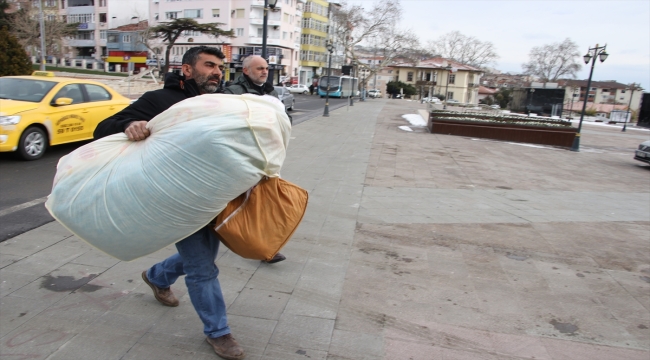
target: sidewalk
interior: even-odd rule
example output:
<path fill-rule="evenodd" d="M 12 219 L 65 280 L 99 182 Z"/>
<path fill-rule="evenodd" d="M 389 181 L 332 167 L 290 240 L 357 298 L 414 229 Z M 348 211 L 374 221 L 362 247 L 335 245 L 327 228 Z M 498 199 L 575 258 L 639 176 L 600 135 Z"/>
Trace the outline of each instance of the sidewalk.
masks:
<path fill-rule="evenodd" d="M 650 352 L 650 167 L 632 159 L 635 147 L 650 136 L 649 131 L 583 125 L 581 152 L 427 133 L 424 127 L 405 132 L 397 127 L 409 124 L 400 116 L 424 110 L 426 105 L 404 100 L 371 99 L 332 111 L 329 118 L 317 117 L 294 127 L 282 176 L 310 191 L 310 204 L 301 225 L 283 251 L 288 260 L 272 265 L 242 259 L 223 248 L 217 261 L 233 334 L 246 350 L 248 359 L 395 359 L 449 359 L 648 360 Z M 98 252 L 54 222 L 0 243 L 0 359 L 122 359 L 127 360 L 218 359 L 203 337 L 201 322 L 191 306 L 183 280 L 173 286 L 182 303 L 175 309 L 160 305 L 139 276 L 142 270 L 176 252 L 173 246 L 131 263 L 120 262 Z"/>

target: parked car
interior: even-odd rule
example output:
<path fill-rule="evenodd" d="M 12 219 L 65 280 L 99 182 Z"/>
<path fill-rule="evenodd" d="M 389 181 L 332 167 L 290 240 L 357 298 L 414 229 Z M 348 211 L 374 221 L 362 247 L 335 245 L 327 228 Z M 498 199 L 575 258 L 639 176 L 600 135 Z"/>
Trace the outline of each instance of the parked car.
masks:
<path fill-rule="evenodd" d="M 436 97 L 426 97 L 422 99 L 424 102 L 437 104 L 441 103 L 440 99 Z"/>
<path fill-rule="evenodd" d="M 647 140 L 640 144 L 635 152 L 634 160 L 635 159 L 650 164 L 650 140 Z"/>
<path fill-rule="evenodd" d="M 278 94 L 279 98 L 283 103 L 285 107 L 286 110 L 293 110 L 295 104 L 295 100 L 294 96 L 288 89 L 288 88 L 280 86 L 275 86 L 274 88 Z"/>
<path fill-rule="evenodd" d="M 461 103 L 457 100 L 453 99 L 450 99 L 446 100 L 446 103 L 449 104 L 457 104 Z"/>
<path fill-rule="evenodd" d="M 288 89 L 290 93 L 294 93 L 305 94 L 309 93 L 309 88 L 305 85 L 299 85 L 295 84 L 297 85 L 293 85 L 287 88 Z"/>
<path fill-rule="evenodd" d="M 127 107 L 131 101 L 109 87 L 101 83 L 83 79 L 56 77 L 53 72 L 43 71 L 36 71 L 30 76 L 9 76 L 0 78 L 0 152 L 17 152 L 19 156 L 26 160 L 36 160 L 43 156 L 48 146 L 93 139 L 93 133 L 98 123 Z"/>
<path fill-rule="evenodd" d="M 381 91 L 376 89 L 372 89 L 368 91 L 368 97 L 374 98 L 378 98 L 381 97 Z"/>
<path fill-rule="evenodd" d="M 493 109 L 498 109 L 496 110 L 500 109 L 500 106 L 498 104 L 495 104 L 488 106 Z"/>

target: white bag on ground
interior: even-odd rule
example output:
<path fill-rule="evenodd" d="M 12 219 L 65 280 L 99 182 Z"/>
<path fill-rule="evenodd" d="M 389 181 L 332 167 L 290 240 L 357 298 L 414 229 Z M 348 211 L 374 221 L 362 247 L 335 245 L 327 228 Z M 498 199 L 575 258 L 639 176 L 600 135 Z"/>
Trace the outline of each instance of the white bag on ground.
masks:
<path fill-rule="evenodd" d="M 79 148 L 59 161 L 52 191 L 45 205 L 53 217 L 78 237 L 110 255 L 122 260 L 131 260 L 144 256 L 183 239 L 206 225 L 220 213 L 229 202 L 257 183 L 264 176 L 277 177 L 285 157 L 291 126 L 282 104 L 278 99 L 270 96 L 209 94 L 191 98 L 176 104 L 150 121 L 147 125 L 152 134 L 143 141 L 132 142 L 122 133 L 100 139 Z"/>

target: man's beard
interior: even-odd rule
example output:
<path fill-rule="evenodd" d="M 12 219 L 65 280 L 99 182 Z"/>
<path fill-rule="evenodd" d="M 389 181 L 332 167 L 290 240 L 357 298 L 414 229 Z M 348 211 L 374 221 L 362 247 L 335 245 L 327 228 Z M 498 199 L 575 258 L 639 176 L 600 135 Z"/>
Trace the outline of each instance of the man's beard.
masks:
<path fill-rule="evenodd" d="M 211 75 L 204 76 L 198 76 L 195 80 L 200 90 L 204 93 L 214 93 L 218 90 L 220 81 L 220 77 Z M 210 83 L 212 80 L 216 81 L 216 84 Z"/>

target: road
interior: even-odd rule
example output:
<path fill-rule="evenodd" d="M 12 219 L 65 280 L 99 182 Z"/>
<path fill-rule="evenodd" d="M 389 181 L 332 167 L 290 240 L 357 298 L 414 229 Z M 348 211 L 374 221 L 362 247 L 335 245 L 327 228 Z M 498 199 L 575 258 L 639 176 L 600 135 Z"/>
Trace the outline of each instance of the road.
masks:
<path fill-rule="evenodd" d="M 85 143 L 71 144 L 56 146 L 49 149 L 42 159 L 29 162 L 16 159 L 12 154 L 0 153 L 0 242 L 47 223 L 53 221 L 43 204 L 50 193 L 58 161 L 62 157 Z M 326 100 L 314 95 L 295 94 L 295 110 L 288 112 L 292 115 L 294 126 L 322 114 Z M 329 103 L 330 111 L 347 104 L 348 99 L 340 99 L 330 98 Z"/>

